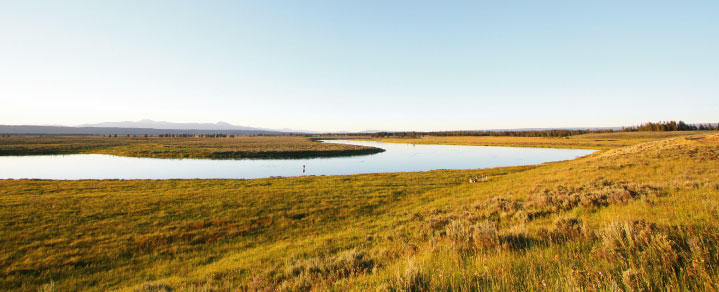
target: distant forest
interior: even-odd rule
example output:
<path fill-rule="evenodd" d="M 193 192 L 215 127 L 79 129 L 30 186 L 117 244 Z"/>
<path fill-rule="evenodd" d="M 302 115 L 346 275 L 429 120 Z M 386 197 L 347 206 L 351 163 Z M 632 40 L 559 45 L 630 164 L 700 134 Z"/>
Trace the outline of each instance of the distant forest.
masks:
<path fill-rule="evenodd" d="M 562 129 L 540 130 L 515 130 L 493 131 L 448 131 L 426 132 L 380 132 L 373 134 L 373 137 L 402 138 L 411 138 L 423 136 L 500 136 L 523 137 L 566 137 L 576 135 L 591 133 L 631 132 L 644 131 L 686 131 L 709 130 L 719 130 L 719 124 L 688 124 L 682 121 L 667 121 L 654 123 L 650 122 L 642 124 L 638 126 L 624 127 L 620 129 Z"/>
<path fill-rule="evenodd" d="M 666 121 L 654 123 L 650 122 L 635 126 L 610 129 L 557 129 L 535 130 L 477 130 L 414 132 L 407 131 L 397 132 L 378 132 L 373 134 L 363 133 L 328 133 L 322 134 L 288 133 L 268 131 L 236 130 L 217 131 L 211 130 L 174 130 L 127 128 L 106 128 L 84 127 L 80 128 L 68 127 L 36 126 L 6 126 L 0 125 L 0 137 L 8 137 L 12 135 L 82 135 L 112 137 L 135 137 L 139 136 L 152 137 L 189 138 L 193 137 L 208 138 L 233 138 L 237 136 L 271 136 L 282 135 L 315 137 L 338 136 L 336 137 L 349 136 L 365 137 L 369 135 L 382 138 L 412 138 L 424 136 L 498 136 L 521 137 L 565 137 L 590 133 L 634 132 L 643 131 L 686 131 L 709 130 L 719 130 L 719 124 L 688 124 L 682 121 Z"/>
<path fill-rule="evenodd" d="M 708 130 L 715 130 L 719 129 L 719 125 L 713 124 L 687 124 L 682 121 L 671 121 L 667 122 L 652 123 L 650 122 L 635 127 L 623 128 L 623 131 L 685 131 Z"/>

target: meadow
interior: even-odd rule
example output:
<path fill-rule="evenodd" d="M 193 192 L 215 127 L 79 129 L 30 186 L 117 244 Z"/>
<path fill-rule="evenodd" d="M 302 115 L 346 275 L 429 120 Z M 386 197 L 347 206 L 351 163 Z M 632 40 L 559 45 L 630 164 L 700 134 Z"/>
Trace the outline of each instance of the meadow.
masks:
<path fill-rule="evenodd" d="M 211 138 L 203 137 L 134 137 L 64 136 L 12 136 L 0 138 L 0 155 L 87 154 L 107 154 L 120 156 L 166 158 L 283 158 L 324 157 L 371 154 L 381 152 L 378 148 L 351 145 L 318 142 L 306 137 L 292 136 L 256 136 L 252 137 L 244 136 Z"/>
<path fill-rule="evenodd" d="M 455 145 L 484 146 L 532 147 L 561 148 L 590 149 L 604 150 L 611 149 L 618 147 L 628 146 L 655 140 L 673 137 L 683 137 L 702 136 L 713 132 L 709 131 L 677 131 L 655 132 L 645 131 L 647 132 L 623 132 L 601 133 L 593 133 L 563 137 L 523 137 L 501 136 L 425 136 L 413 138 L 368 138 L 377 141 L 391 143 L 426 144 Z"/>
<path fill-rule="evenodd" d="M 578 136 L 568 147 L 583 147 L 588 143 L 603 143 L 603 151 L 575 160 L 528 166 L 486 169 L 241 180 L 118 180 L 90 181 L 0 180 L 0 289 L 19 291 L 511 291 L 716 291 L 719 283 L 719 133 L 693 133 Z M 479 137 L 451 137 L 458 143 L 478 143 Z M 471 178 L 485 175 L 488 179 L 469 184 Z"/>

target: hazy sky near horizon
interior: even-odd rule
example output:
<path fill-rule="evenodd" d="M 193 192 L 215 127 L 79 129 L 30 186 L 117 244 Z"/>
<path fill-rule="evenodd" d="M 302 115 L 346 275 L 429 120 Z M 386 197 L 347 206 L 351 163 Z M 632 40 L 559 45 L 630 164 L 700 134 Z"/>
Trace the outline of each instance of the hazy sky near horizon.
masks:
<path fill-rule="evenodd" d="M 222 1 L 140 0 L 72 1 L 0 0 L 0 124 L 72 124 L 149 119 L 176 122 L 225 122 L 248 126 L 326 131 L 349 130 L 430 130 L 633 125 L 648 121 L 679 119 L 691 122 L 719 122 L 719 1 L 351 1 L 336 0 L 318 1 Z"/>

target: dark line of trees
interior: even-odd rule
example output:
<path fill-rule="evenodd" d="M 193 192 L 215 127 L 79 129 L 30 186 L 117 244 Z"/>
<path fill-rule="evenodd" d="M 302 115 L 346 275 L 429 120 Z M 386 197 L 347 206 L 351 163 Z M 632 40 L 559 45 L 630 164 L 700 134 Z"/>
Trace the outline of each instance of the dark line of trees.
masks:
<path fill-rule="evenodd" d="M 453 131 L 431 132 L 379 132 L 372 135 L 375 137 L 387 137 L 412 138 L 422 136 L 500 136 L 523 137 L 564 137 L 589 133 L 597 133 L 610 132 L 613 130 L 529 130 L 525 131 Z"/>
<path fill-rule="evenodd" d="M 154 135 L 144 134 L 145 138 L 151 137 L 174 138 L 196 138 L 194 137 L 203 138 L 234 138 L 237 136 L 233 134 L 162 134 Z M 109 135 L 103 135 L 103 137 L 117 137 L 117 134 L 111 134 Z M 132 135 L 132 137 L 137 137 L 137 135 Z M 126 137 L 130 137 L 129 133 Z"/>
<path fill-rule="evenodd" d="M 687 124 L 682 121 L 666 121 L 664 122 L 653 123 L 651 122 L 645 123 L 638 126 L 623 128 L 623 131 L 685 131 L 708 130 L 715 130 L 719 129 L 718 125 L 710 124 L 703 124 L 695 125 Z"/>
<path fill-rule="evenodd" d="M 649 122 L 638 126 L 626 127 L 619 129 L 570 129 L 536 130 L 531 130 L 521 131 L 517 130 L 497 131 L 452 131 L 430 132 L 379 132 L 372 135 L 373 137 L 392 138 L 413 138 L 423 136 L 499 136 L 522 137 L 565 137 L 590 133 L 632 132 L 633 131 L 685 131 L 708 130 L 719 130 L 719 124 L 688 124 L 682 121 L 666 121 L 655 123 Z M 348 136 L 357 135 L 363 135 L 361 134 L 352 134 Z"/>
<path fill-rule="evenodd" d="M 159 134 L 158 137 L 165 137 L 165 138 L 169 137 L 176 138 L 174 137 L 183 138 L 192 138 L 196 137 L 203 138 L 233 138 L 237 137 L 233 134 Z"/>

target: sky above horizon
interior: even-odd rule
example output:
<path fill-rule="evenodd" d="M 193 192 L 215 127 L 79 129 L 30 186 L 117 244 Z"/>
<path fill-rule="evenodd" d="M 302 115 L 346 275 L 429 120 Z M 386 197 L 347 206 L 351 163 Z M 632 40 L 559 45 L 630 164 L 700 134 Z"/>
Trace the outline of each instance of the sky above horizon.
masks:
<path fill-rule="evenodd" d="M 719 122 L 719 1 L 312 1 L 222 1 L 142 0 L 72 1 L 0 0 L 0 124 L 37 124 L 66 125 L 148 119 L 175 122 L 225 122 L 245 126 L 326 131 L 399 130 L 445 130 L 468 129 L 624 126 L 651 121 L 682 120 L 693 123 Z"/>

